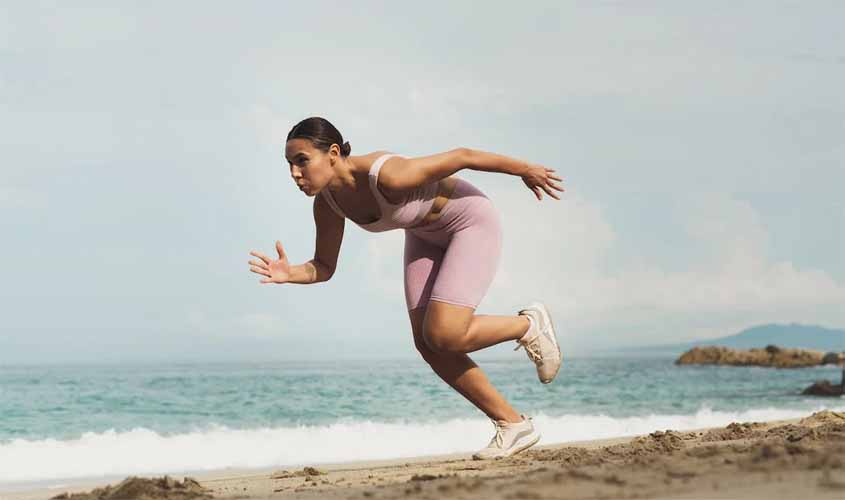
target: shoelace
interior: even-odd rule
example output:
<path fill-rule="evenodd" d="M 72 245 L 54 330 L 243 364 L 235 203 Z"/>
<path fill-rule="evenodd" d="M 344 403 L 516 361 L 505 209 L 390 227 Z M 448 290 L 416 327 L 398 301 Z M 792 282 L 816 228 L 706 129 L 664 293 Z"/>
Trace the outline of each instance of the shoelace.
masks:
<path fill-rule="evenodd" d="M 531 340 L 525 343 L 518 343 L 519 345 L 513 350 L 515 351 L 523 346 L 528 355 L 531 360 L 536 363 L 537 362 L 542 361 L 542 356 L 540 352 L 539 339 L 539 335 Z"/>
<path fill-rule="evenodd" d="M 490 443 L 491 446 L 495 440 L 496 445 L 497 444 L 498 448 L 502 448 L 504 443 L 503 435 L 505 431 L 505 424 L 502 424 L 495 420 L 490 419 L 493 423 L 496 430 L 496 433 L 493 439 Z M 529 418 L 525 420 L 530 420 Z"/>
<path fill-rule="evenodd" d="M 505 429 L 503 425 L 496 421 L 493 421 L 496 431 L 496 435 L 495 433 L 494 439 L 498 447 L 502 449 L 503 443 L 503 434 Z"/>

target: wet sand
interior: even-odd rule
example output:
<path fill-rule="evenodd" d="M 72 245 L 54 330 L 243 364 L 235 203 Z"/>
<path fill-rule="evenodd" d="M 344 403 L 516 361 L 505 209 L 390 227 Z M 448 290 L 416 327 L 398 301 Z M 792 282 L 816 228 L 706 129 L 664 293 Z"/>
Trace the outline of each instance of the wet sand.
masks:
<path fill-rule="evenodd" d="M 254 500 L 259 499 L 488 499 L 699 498 L 815 498 L 845 499 L 845 414 L 824 411 L 803 419 L 764 423 L 734 423 L 726 427 L 684 432 L 658 431 L 646 436 L 554 445 L 538 446 L 508 459 L 475 461 L 467 454 L 374 462 L 360 462 L 300 469 L 227 472 L 192 476 L 215 498 Z M 5 500 L 45 499 L 60 494 L 63 490 L 42 490 L 1 496 Z M 186 497 L 157 493 L 150 491 L 150 497 L 176 499 Z M 90 487 L 69 489 L 70 493 L 89 491 Z"/>

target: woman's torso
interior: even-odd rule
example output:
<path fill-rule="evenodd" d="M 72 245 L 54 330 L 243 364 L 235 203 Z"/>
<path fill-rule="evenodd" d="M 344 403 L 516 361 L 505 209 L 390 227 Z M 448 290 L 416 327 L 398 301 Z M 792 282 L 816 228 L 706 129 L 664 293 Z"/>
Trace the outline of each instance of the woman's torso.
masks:
<path fill-rule="evenodd" d="M 405 191 L 396 192 L 385 189 L 378 183 L 379 173 L 384 163 L 393 156 L 405 157 L 402 155 L 384 152 L 379 152 L 354 159 L 371 164 L 368 169 L 367 186 L 363 186 L 359 191 L 342 193 L 338 196 L 327 189 L 321 192 L 328 203 L 337 214 L 350 220 L 369 232 L 380 232 L 393 229 L 419 227 L 438 220 L 457 182 L 457 178 L 452 176 Z"/>

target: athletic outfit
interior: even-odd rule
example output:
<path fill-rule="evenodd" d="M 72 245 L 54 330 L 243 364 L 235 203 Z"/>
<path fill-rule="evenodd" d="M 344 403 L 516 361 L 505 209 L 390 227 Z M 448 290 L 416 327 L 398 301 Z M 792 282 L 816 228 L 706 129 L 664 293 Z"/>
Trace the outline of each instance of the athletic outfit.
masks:
<path fill-rule="evenodd" d="M 382 213 L 380 220 L 366 224 L 355 223 L 370 233 L 402 228 L 405 232 L 404 267 L 405 298 L 408 311 L 425 306 L 432 300 L 476 308 L 484 296 L 496 272 L 501 252 L 502 236 L 499 213 L 487 196 L 469 182 L 458 177 L 453 192 L 437 220 L 418 225 L 430 210 L 437 195 L 437 182 L 426 184 L 404 194 L 403 200 L 397 204 L 389 203 L 377 188 L 378 174 L 385 161 L 396 154 L 385 154 L 376 159 L 369 171 L 369 185 Z M 536 365 L 538 377 L 543 384 L 550 383 L 556 376 L 562 360 L 549 313 L 542 303 L 534 302 L 518 312 L 529 319 L 529 329 L 518 341 L 517 349 L 524 348 L 528 356 Z M 504 458 L 524 450 L 538 442 L 541 436 L 534 428 L 531 418 L 523 416 L 523 421 L 515 423 L 492 419 L 496 432 L 488 446 L 472 455 L 474 459 Z M 347 218 L 327 188 L 320 192 L 338 216 Z"/>
<path fill-rule="evenodd" d="M 499 213 L 487 196 L 468 181 L 458 178 L 453 192 L 437 220 L 417 226 L 431 209 L 437 194 L 437 182 L 426 184 L 406 193 L 399 204 L 388 203 L 377 187 L 378 174 L 385 161 L 396 154 L 385 154 L 374 162 L 369 172 L 369 184 L 382 215 L 379 220 L 366 224 L 356 224 L 370 233 L 402 228 L 405 232 L 404 269 L 405 298 L 408 311 L 425 305 L 432 300 L 476 308 L 486 293 L 497 269 L 501 252 L 502 234 Z M 342 217 L 346 217 L 329 190 L 325 189 L 320 192 L 335 212 Z"/>

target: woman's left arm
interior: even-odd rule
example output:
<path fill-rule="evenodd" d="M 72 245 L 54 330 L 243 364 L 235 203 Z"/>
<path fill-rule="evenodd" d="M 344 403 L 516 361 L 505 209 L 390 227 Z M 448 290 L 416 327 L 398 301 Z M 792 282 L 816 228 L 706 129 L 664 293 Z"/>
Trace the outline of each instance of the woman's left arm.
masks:
<path fill-rule="evenodd" d="M 533 191 L 538 200 L 542 198 L 540 188 L 554 198 L 559 199 L 549 188 L 564 191 L 561 187 L 554 184 L 554 180 L 561 181 L 563 180 L 554 174 L 554 170 L 498 154 L 464 148 L 458 148 L 453 150 L 433 155 L 415 158 L 392 157 L 385 162 L 379 175 L 382 183 L 385 187 L 399 191 L 411 189 L 428 183 L 435 182 L 465 168 L 482 171 L 503 173 L 522 177 L 527 187 Z"/>

